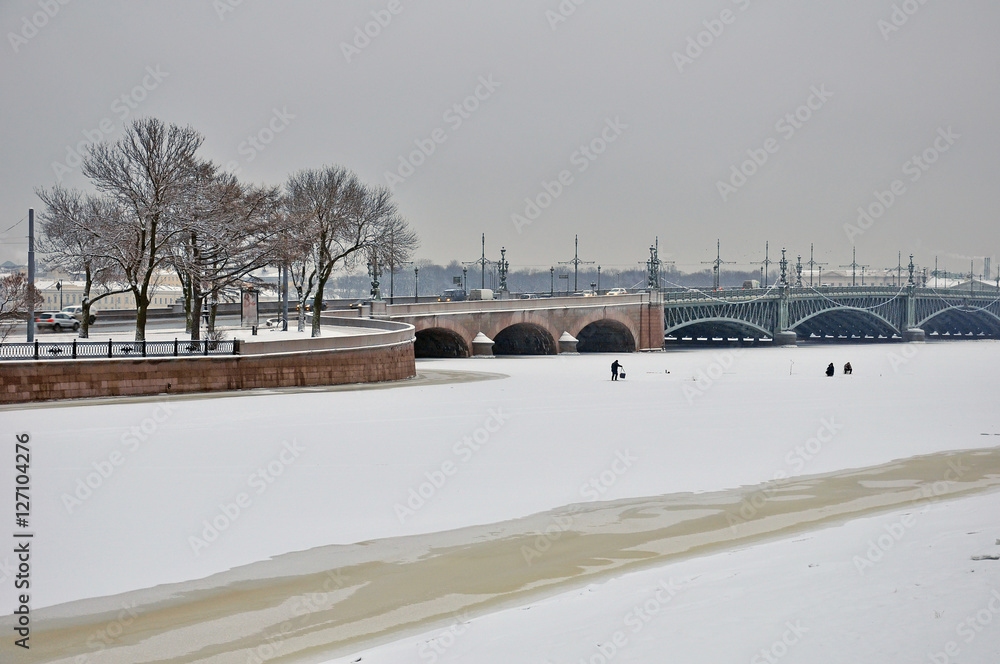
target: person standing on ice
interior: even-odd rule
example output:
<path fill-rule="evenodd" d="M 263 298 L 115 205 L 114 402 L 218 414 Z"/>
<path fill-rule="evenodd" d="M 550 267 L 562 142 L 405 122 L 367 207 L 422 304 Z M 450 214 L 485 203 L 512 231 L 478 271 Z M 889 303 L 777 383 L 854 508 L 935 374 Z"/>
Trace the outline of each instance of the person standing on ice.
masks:
<path fill-rule="evenodd" d="M 621 366 L 617 359 L 611 364 L 612 377 L 612 381 L 617 381 L 618 377 L 619 369 L 623 367 Z"/>
<path fill-rule="evenodd" d="M 830 363 L 827 368 L 826 370 L 826 374 L 828 377 L 832 377 L 835 373 L 835 368 L 833 363 Z"/>

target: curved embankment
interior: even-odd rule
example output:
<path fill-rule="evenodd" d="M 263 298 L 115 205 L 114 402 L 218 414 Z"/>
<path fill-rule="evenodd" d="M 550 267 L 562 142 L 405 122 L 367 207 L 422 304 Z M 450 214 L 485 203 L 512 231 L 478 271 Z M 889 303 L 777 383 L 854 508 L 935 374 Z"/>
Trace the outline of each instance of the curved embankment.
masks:
<path fill-rule="evenodd" d="M 37 610 L 29 661 L 70 663 L 83 654 L 92 663 L 188 662 L 319 661 L 453 620 L 457 612 L 480 614 L 630 570 L 793 533 L 890 509 L 924 509 L 928 501 L 962 496 L 1000 487 L 1000 448 L 933 454 L 876 466 L 723 491 L 581 504 L 506 522 L 434 534 L 326 547 L 290 554 L 196 581 Z M 12 647 L 9 627 L 4 627 L 3 651 Z"/>

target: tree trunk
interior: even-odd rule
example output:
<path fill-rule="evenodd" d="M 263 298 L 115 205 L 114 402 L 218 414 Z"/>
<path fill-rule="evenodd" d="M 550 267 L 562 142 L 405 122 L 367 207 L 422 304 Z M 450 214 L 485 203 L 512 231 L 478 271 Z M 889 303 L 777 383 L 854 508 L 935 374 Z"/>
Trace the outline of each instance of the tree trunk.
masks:
<path fill-rule="evenodd" d="M 141 292 L 135 292 L 137 309 L 136 316 L 136 324 L 135 341 L 141 341 L 145 340 L 145 331 L 149 301 L 145 294 Z"/>

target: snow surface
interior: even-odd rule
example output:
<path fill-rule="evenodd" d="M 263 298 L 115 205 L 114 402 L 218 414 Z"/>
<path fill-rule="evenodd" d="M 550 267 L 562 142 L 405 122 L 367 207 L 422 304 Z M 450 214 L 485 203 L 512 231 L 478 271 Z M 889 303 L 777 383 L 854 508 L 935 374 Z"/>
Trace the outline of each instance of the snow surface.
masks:
<path fill-rule="evenodd" d="M 468 371 L 503 373 L 501 379 L 447 384 L 409 384 L 372 390 L 264 391 L 209 399 L 178 397 L 81 405 L 65 404 L 0 410 L 3 432 L 31 434 L 34 608 L 196 578 L 291 551 L 493 523 L 574 503 L 753 485 L 784 475 L 824 473 L 940 451 L 1000 445 L 1000 417 L 994 385 L 1000 364 L 1000 342 L 964 341 L 920 344 L 822 345 L 795 348 L 699 349 L 643 354 L 419 361 L 418 371 Z M 917 661 L 923 649 L 944 648 L 958 620 L 986 608 L 1000 562 L 969 562 L 1000 535 L 996 494 L 937 505 L 899 545 L 900 560 L 859 575 L 850 560 L 893 514 L 871 517 L 796 538 L 690 560 L 616 579 L 587 590 L 480 618 L 441 659 L 476 648 L 475 661 L 578 661 L 623 627 L 624 614 L 662 578 L 693 581 L 670 602 L 685 608 L 629 637 L 619 661 L 659 661 L 676 647 L 680 661 L 747 659 L 782 636 L 784 621 L 800 619 L 813 630 L 786 661 L 829 661 L 829 648 L 850 644 L 858 661 Z M 196 544 L 207 524 L 239 500 L 245 494 L 238 517 L 206 547 Z M 410 638 L 371 652 L 374 661 L 424 661 Z M 0 612 L 11 612 L 14 594 L 10 554 L 0 553 Z M 1000 624 L 995 623 L 972 644 L 961 644 L 964 661 L 1000 661 L 973 657 L 979 647 L 997 647 Z M 613 383 L 609 367 L 615 357 L 625 365 L 628 379 Z M 913 616 L 934 609 L 943 615 L 926 630 Z M 0 494 L 12 496 L 12 471 L 0 474 Z M 885 659 L 909 638 L 917 646 Z M 835 378 L 822 375 L 829 361 L 839 368 Z M 847 360 L 854 366 L 852 377 L 838 373 Z M 819 449 L 809 440 L 833 431 Z M 615 461 L 623 456 L 633 460 L 623 472 Z M 880 629 L 897 632 L 875 640 Z"/>

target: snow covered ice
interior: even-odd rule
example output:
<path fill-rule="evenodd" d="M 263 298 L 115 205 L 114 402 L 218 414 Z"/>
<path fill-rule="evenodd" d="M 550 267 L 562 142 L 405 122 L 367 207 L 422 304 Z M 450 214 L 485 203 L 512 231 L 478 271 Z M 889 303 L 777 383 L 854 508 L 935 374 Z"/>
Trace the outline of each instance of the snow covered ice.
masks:
<path fill-rule="evenodd" d="M 904 661 L 993 662 L 1000 656 L 1000 569 L 996 462 L 1000 423 L 993 386 L 1000 364 L 997 341 L 963 341 L 920 344 L 820 345 L 791 348 L 700 348 L 641 354 L 419 361 L 420 378 L 393 386 L 275 391 L 179 398 L 51 404 L 0 410 L 4 432 L 29 432 L 33 441 L 35 629 L 62 650 L 37 651 L 37 661 L 68 661 L 84 653 L 93 661 L 263 661 L 280 655 L 293 661 L 434 662 L 775 661 Z M 135 628 L 146 634 L 97 649 L 67 638 L 71 628 L 98 631 L 123 604 L 136 607 Z M 626 536 L 661 526 L 722 533 L 723 541 L 674 552 L 684 541 L 672 535 L 659 544 L 629 545 Z M 617 561 L 586 555 L 590 535 L 621 545 Z M 434 596 L 440 587 L 457 590 L 431 602 L 394 606 L 394 597 Z M 618 358 L 628 379 L 612 383 L 608 366 Z M 11 574 L 3 573 L 4 599 L 13 597 Z M 741 537 L 762 523 L 774 528 L 756 537 Z M 560 578 L 523 581 L 526 570 Z M 718 530 L 698 525 L 729 516 Z M 384 570 L 364 583 L 362 569 Z M 823 374 L 830 361 L 839 369 L 831 379 Z M 337 605 L 357 613 L 337 616 Z M 850 360 L 854 374 L 838 372 Z"/>

